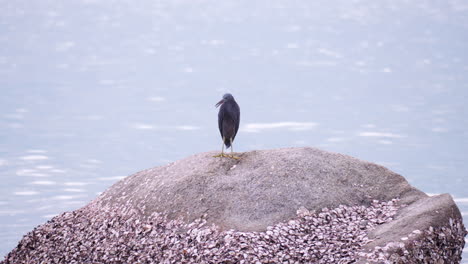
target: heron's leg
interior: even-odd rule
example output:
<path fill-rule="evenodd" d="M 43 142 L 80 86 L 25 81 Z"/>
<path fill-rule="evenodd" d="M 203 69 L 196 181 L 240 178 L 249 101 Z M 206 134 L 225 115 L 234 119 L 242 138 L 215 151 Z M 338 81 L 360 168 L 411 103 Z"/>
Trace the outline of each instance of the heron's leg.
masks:
<path fill-rule="evenodd" d="M 230 158 L 236 159 L 240 159 L 240 157 L 234 156 L 233 151 L 233 142 L 232 138 L 230 139 L 231 145 L 231 153 Z"/>
<path fill-rule="evenodd" d="M 225 155 L 224 152 L 224 138 L 223 136 L 222 145 L 222 152 L 219 154 L 212 157 L 228 157 L 228 155 Z"/>

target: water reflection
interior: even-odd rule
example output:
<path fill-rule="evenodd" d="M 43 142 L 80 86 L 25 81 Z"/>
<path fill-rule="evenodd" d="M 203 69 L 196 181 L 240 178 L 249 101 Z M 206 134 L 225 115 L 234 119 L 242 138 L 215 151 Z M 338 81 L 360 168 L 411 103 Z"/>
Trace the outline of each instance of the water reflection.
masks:
<path fill-rule="evenodd" d="M 66 188 L 62 189 L 64 192 L 86 192 L 86 189 L 72 188 Z"/>
<path fill-rule="evenodd" d="M 96 178 L 96 180 L 103 181 L 110 181 L 115 182 L 122 179 L 126 177 L 127 176 L 113 176 L 109 177 L 100 177 Z"/>
<path fill-rule="evenodd" d="M 47 181 L 43 180 L 45 181 L 35 181 L 29 182 L 29 184 L 36 185 L 56 185 L 57 183 L 53 181 Z"/>
<path fill-rule="evenodd" d="M 468 205 L 468 198 L 454 198 L 454 201 L 458 204 L 464 205 Z"/>
<path fill-rule="evenodd" d="M 374 132 L 369 131 L 365 132 L 361 132 L 357 135 L 363 137 L 369 137 L 386 138 L 403 138 L 407 136 L 403 135 L 391 133 L 379 132 Z"/>
<path fill-rule="evenodd" d="M 274 123 L 251 123 L 247 124 L 244 126 L 242 126 L 240 130 L 244 132 L 251 133 L 257 133 L 265 131 L 263 130 L 278 129 L 285 129 L 293 131 L 299 131 L 310 130 L 317 126 L 319 124 L 312 122 L 276 122 Z"/>
<path fill-rule="evenodd" d="M 85 186 L 90 184 L 91 183 L 83 182 L 67 182 L 63 183 L 63 185 L 68 186 Z"/>
<path fill-rule="evenodd" d="M 16 171 L 16 175 L 21 176 L 41 177 L 46 177 L 50 176 L 49 174 L 41 173 L 34 169 L 20 169 Z"/>
<path fill-rule="evenodd" d="M 23 196 L 25 196 L 38 195 L 40 192 L 32 190 L 25 190 L 23 191 L 17 191 L 13 192 L 14 195 Z"/>
<path fill-rule="evenodd" d="M 28 156 L 23 156 L 19 158 L 25 161 L 33 161 L 46 160 L 50 158 L 44 155 L 26 155 Z"/>

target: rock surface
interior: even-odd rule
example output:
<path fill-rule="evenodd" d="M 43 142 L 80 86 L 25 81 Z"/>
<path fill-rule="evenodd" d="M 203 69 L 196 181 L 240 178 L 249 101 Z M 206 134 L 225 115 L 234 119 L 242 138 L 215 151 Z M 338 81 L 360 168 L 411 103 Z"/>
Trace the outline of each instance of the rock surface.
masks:
<path fill-rule="evenodd" d="M 146 170 L 121 180 L 84 208 L 58 216 L 27 234 L 2 263 L 21 263 L 29 261 L 53 263 L 122 263 L 132 262 L 155 263 L 256 263 L 298 262 L 329 263 L 369 262 L 382 263 L 432 263 L 432 259 L 444 263 L 459 263 L 466 232 L 458 209 L 449 194 L 430 197 L 409 185 L 403 177 L 381 166 L 344 155 L 327 152 L 312 148 L 290 148 L 247 152 L 240 154 L 241 160 L 213 158 L 215 152 L 201 153 L 167 165 Z"/>
<path fill-rule="evenodd" d="M 435 196 L 423 198 L 401 209 L 398 213 L 393 221 L 384 224 L 370 231 L 368 236 L 372 241 L 363 248 L 373 253 L 369 254 L 362 254 L 363 260 L 359 263 L 367 263 L 371 260 L 375 263 L 380 263 L 385 260 L 388 263 L 460 263 L 462 251 L 465 243 L 464 238 L 467 233 L 462 221 L 462 218 L 458 208 L 450 195 L 444 194 Z"/>
<path fill-rule="evenodd" d="M 126 178 L 114 185 L 98 198 L 97 202 L 102 205 L 127 203 L 136 208 L 140 208 L 146 216 L 154 212 L 166 212 L 169 218 L 183 217 L 186 221 L 192 221 L 206 214 L 207 223 L 213 223 L 225 229 L 233 228 L 242 231 L 263 231 L 268 226 L 295 217 L 297 208 L 304 207 L 310 210 L 317 210 L 325 207 L 332 208 L 342 205 L 368 205 L 374 200 L 386 201 L 399 197 L 402 203 L 411 203 L 427 196 L 423 192 L 411 187 L 403 177 L 381 166 L 344 155 L 327 152 L 312 148 L 289 148 L 247 152 L 240 155 L 240 160 L 212 158 L 215 152 L 201 153 L 167 165 L 143 171 Z"/>

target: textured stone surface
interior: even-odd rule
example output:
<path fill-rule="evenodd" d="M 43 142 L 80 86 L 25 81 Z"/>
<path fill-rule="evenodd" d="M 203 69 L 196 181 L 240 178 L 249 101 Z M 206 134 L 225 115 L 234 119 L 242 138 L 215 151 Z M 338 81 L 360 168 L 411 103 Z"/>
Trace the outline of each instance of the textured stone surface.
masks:
<path fill-rule="evenodd" d="M 430 197 L 410 186 L 404 178 L 381 166 L 347 156 L 309 148 L 291 148 L 240 153 L 241 160 L 213 158 L 215 152 L 201 153 L 173 163 L 140 172 L 121 180 L 88 205 L 78 210 L 58 216 L 28 233 L 2 263 L 203 263 L 308 263 L 431 263 L 436 260 L 440 263 L 459 263 L 466 233 L 459 211 L 449 194 Z"/>
<path fill-rule="evenodd" d="M 399 210 L 393 221 L 384 224 L 375 229 L 371 230 L 368 235 L 372 241 L 365 246 L 363 252 L 372 252 L 369 254 L 363 254 L 363 260 L 359 263 L 383 263 L 409 263 L 413 262 L 422 263 L 459 263 L 465 242 L 466 230 L 463 224 L 461 215 L 451 196 L 447 194 L 443 194 L 435 196 L 423 198 Z"/>
<path fill-rule="evenodd" d="M 143 171 L 126 178 L 113 186 L 96 201 L 101 204 L 118 204 L 129 203 L 132 207 L 141 208 L 146 215 L 156 211 L 167 213 L 170 218 L 182 217 L 190 222 L 206 214 L 208 223 L 213 223 L 223 228 L 233 228 L 243 231 L 262 231 L 268 226 L 294 217 L 297 209 L 302 206 L 310 210 L 316 210 L 326 207 L 333 208 L 341 205 L 369 205 L 373 199 L 385 201 L 395 198 L 400 198 L 402 203 L 410 203 L 427 195 L 410 186 L 404 178 L 381 166 L 344 155 L 327 152 L 312 148 L 290 148 L 247 152 L 240 154 L 241 160 L 211 157 L 217 152 L 201 153 L 167 165 Z"/>

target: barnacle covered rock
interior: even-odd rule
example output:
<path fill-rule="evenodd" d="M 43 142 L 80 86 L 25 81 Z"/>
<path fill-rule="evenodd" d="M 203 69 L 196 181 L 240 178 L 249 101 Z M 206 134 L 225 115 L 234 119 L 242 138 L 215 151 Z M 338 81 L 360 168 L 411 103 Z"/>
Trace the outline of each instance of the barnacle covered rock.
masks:
<path fill-rule="evenodd" d="M 433 259 L 453 263 L 459 262 L 466 232 L 458 209 L 449 195 L 430 197 L 409 185 L 403 177 L 381 166 L 344 155 L 327 152 L 312 148 L 290 148 L 247 152 L 240 154 L 241 160 L 213 158 L 214 152 L 198 154 L 167 165 L 146 170 L 127 177 L 115 184 L 88 205 L 75 211 L 63 213 L 25 235 L 16 248 L 6 256 L 2 263 L 349 263 L 353 262 L 402 263 L 423 263 Z"/>

